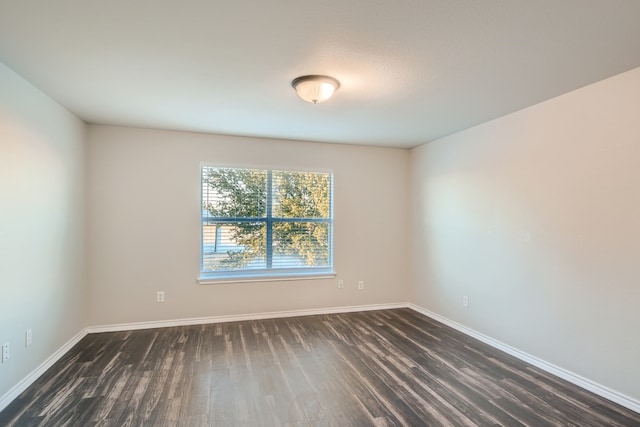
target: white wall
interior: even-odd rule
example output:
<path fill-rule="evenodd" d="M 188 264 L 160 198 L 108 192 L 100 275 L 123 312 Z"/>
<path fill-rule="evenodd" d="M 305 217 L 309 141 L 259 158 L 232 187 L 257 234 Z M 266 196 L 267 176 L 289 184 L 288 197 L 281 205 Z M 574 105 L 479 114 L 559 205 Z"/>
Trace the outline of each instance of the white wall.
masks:
<path fill-rule="evenodd" d="M 640 69 L 634 70 L 415 149 L 411 153 L 412 246 L 411 300 L 421 306 L 503 342 L 640 401 L 640 115 Z M 470 308 L 462 308 L 462 295 L 470 296 Z"/>
<path fill-rule="evenodd" d="M 84 138 L 85 127 L 83 123 L 5 66 L 0 63 L 0 343 L 10 342 L 11 359 L 0 365 L 0 398 L 63 345 L 84 328 Z M 33 344 L 26 349 L 24 334 L 27 329 L 33 330 Z"/>
<path fill-rule="evenodd" d="M 106 325 L 123 323 L 348 306 L 407 301 L 408 265 L 407 205 L 409 152 L 405 150 L 284 141 L 90 125 L 88 141 L 88 183 L 89 283 L 88 316 L 90 325 Z M 205 285 L 196 284 L 199 268 L 200 162 L 233 166 L 258 166 L 328 170 L 334 171 L 334 266 L 338 276 L 334 279 Z M 156 290 L 166 291 L 166 303 L 155 303 Z M 365 280 L 365 291 L 356 291 L 357 280 Z M 337 290 L 337 279 L 345 279 L 345 289 Z"/>

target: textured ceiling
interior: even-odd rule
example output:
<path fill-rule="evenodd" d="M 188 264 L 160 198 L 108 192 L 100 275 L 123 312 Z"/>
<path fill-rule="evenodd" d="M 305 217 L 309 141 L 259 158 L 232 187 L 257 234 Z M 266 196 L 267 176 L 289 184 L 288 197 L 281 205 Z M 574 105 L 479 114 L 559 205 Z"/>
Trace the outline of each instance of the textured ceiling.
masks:
<path fill-rule="evenodd" d="M 155 0 L 0 0 L 0 60 L 87 122 L 240 135 L 387 146 L 412 147 L 640 66 L 640 1 L 636 0 L 340 0 L 240 0 L 228 1 L 194 0 L 167 1 Z M 298 99 L 290 85 L 291 79 L 304 74 L 328 74 L 340 80 L 342 86 L 332 99 L 314 106 Z"/>

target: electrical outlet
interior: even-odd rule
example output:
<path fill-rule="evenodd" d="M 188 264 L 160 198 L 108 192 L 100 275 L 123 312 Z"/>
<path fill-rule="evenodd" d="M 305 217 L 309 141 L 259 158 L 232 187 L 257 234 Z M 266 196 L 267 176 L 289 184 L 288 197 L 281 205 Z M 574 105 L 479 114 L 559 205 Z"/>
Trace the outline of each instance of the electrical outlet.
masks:
<path fill-rule="evenodd" d="M 358 281 L 358 290 L 363 290 L 364 288 L 364 281 L 360 280 L 362 281 Z"/>
<path fill-rule="evenodd" d="M 25 333 L 25 347 L 27 347 L 31 345 L 32 343 L 32 329 L 28 329 Z"/>
<path fill-rule="evenodd" d="M 10 357 L 10 343 L 8 342 L 4 344 L 3 343 L 2 348 L 1 355 L 2 363 L 6 362 Z"/>
<path fill-rule="evenodd" d="M 343 289 L 344 287 L 344 280 L 338 280 L 338 289 Z"/>
<path fill-rule="evenodd" d="M 469 300 L 468 296 L 463 296 L 463 300 L 462 301 L 463 307 L 465 307 L 465 308 L 469 306 Z"/>
<path fill-rule="evenodd" d="M 164 291 L 157 291 L 157 296 L 156 300 L 158 303 L 162 303 L 165 302 L 165 295 Z"/>

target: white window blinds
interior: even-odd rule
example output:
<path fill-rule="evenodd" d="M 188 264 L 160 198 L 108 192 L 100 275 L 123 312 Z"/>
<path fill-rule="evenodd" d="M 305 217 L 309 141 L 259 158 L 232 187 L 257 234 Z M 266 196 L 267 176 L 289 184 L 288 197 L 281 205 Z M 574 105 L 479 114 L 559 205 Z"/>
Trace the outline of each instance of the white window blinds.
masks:
<path fill-rule="evenodd" d="M 207 167 L 202 167 L 202 214 L 201 277 L 262 276 L 328 273 L 332 271 L 332 210 L 333 176 L 329 173 Z"/>

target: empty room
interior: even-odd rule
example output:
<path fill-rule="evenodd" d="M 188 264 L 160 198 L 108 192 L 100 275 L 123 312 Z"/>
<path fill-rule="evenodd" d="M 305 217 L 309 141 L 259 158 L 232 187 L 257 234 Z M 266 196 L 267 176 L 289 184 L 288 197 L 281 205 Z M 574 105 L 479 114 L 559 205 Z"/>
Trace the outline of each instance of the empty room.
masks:
<path fill-rule="evenodd" d="M 500 0 L 348 1 L 82 0 L 0 0 L 0 426 L 640 426 L 640 5 L 637 0 Z"/>

